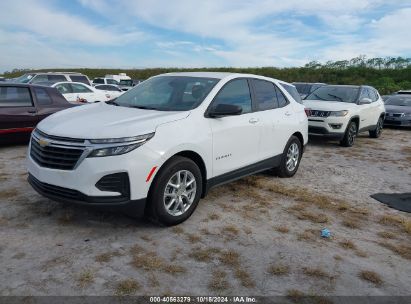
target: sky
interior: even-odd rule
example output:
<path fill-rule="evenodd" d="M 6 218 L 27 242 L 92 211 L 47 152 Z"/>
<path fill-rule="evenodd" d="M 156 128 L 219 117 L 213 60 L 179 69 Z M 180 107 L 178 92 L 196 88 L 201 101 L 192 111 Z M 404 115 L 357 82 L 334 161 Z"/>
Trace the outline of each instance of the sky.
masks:
<path fill-rule="evenodd" d="M 279 67 L 302 66 L 311 61 L 343 60 L 362 55 L 369 57 L 402 56 L 411 58 L 411 0 L 203 0 L 13 0 L 0 3 L 0 72 L 20 68 L 134 68 L 157 67 L 246 67 L 275 66 Z"/>

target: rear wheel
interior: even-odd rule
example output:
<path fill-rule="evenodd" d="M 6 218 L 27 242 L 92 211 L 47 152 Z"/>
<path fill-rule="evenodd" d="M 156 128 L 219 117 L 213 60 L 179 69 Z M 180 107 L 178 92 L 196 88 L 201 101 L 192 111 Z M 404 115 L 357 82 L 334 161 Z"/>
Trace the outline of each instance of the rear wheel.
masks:
<path fill-rule="evenodd" d="M 202 188 L 202 177 L 200 169 L 192 160 L 182 157 L 173 157 L 161 170 L 153 182 L 149 197 L 149 201 L 150 217 L 155 221 L 161 224 L 169 226 L 178 224 L 189 218 L 197 206 L 201 196 Z"/>
<path fill-rule="evenodd" d="M 275 173 L 277 173 L 281 177 L 290 177 L 294 176 L 298 169 L 302 155 L 302 144 L 298 138 L 293 135 L 289 140 L 286 146 L 282 155 L 281 162 L 279 167 L 275 169 Z"/>
<path fill-rule="evenodd" d="M 380 117 L 377 123 L 377 125 L 375 129 L 369 131 L 369 136 L 372 138 L 379 138 L 382 132 L 383 126 L 384 120 L 383 122 L 383 117 Z"/>
<path fill-rule="evenodd" d="M 343 139 L 341 140 L 340 144 L 345 147 L 350 147 L 354 145 L 355 139 L 357 135 L 357 126 L 356 122 L 352 121 L 348 124 L 348 125 Z"/>

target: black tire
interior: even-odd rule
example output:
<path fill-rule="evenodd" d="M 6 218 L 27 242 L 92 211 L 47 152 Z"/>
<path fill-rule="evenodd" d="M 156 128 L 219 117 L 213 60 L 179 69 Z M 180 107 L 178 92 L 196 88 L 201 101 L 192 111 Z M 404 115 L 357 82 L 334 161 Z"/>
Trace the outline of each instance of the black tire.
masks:
<path fill-rule="evenodd" d="M 356 122 L 354 121 L 350 121 L 347 127 L 343 138 L 340 142 L 341 146 L 348 147 L 350 147 L 354 145 L 356 136 L 357 136 L 358 131 L 358 127 Z"/>
<path fill-rule="evenodd" d="M 377 125 L 375 129 L 369 131 L 369 136 L 372 138 L 379 138 L 382 132 L 384 122 L 383 117 L 380 117 L 377 123 Z"/>
<path fill-rule="evenodd" d="M 281 157 L 281 161 L 279 167 L 278 167 L 274 169 L 274 173 L 280 177 L 284 178 L 288 178 L 294 176 L 298 169 L 301 160 L 302 154 L 302 144 L 299 139 L 295 136 L 291 136 L 285 148 Z M 290 148 L 290 147 L 295 144 L 298 148 L 298 154 L 297 163 L 294 168 L 289 168 L 287 165 L 288 155 Z"/>
<path fill-rule="evenodd" d="M 164 165 L 156 176 L 151 187 L 148 202 L 148 215 L 150 219 L 159 224 L 169 226 L 176 225 L 183 222 L 188 219 L 196 208 L 200 199 L 202 191 L 202 175 L 200 170 L 196 163 L 185 157 L 176 156 L 172 158 Z M 167 185 L 171 178 L 176 174 L 182 170 L 191 172 L 190 173 L 194 176 L 196 189 L 194 199 L 190 206 L 181 215 L 173 215 L 168 212 L 165 205 L 165 201 L 164 197 Z"/>

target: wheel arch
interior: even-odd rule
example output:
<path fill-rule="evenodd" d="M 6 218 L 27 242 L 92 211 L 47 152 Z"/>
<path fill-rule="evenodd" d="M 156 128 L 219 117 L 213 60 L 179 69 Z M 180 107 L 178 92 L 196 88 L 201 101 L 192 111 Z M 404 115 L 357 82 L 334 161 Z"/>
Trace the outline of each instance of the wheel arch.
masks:
<path fill-rule="evenodd" d="M 360 117 L 358 115 L 354 115 L 356 116 L 351 117 L 347 125 L 347 129 L 349 124 L 349 123 L 353 121 L 357 124 L 357 134 L 359 133 L 360 125 Z"/>
<path fill-rule="evenodd" d="M 304 138 L 301 132 L 298 131 L 292 134 L 292 136 L 294 136 L 298 138 L 300 142 L 302 147 L 304 147 Z"/>

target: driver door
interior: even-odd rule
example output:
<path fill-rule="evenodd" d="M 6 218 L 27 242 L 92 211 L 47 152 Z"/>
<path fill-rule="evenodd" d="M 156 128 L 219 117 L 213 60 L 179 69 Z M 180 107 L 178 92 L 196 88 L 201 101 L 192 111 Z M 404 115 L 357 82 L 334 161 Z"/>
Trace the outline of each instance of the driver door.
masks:
<path fill-rule="evenodd" d="M 242 107 L 242 114 L 238 115 L 215 118 L 208 118 L 212 132 L 213 176 L 218 176 L 247 166 L 255 163 L 259 160 L 258 157 L 260 134 L 260 129 L 258 125 L 260 122 L 257 116 L 252 110 L 252 104 L 249 86 L 247 79 L 234 79 L 227 83 L 218 93 L 211 104 L 210 109 L 214 108 L 219 104 L 230 104 Z"/>

